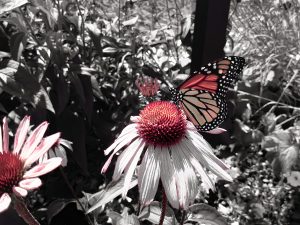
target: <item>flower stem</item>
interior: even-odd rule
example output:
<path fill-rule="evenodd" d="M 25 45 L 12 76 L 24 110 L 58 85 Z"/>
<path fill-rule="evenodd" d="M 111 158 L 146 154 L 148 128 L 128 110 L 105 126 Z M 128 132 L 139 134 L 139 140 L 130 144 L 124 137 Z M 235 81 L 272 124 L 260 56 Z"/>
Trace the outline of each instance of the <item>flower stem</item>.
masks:
<path fill-rule="evenodd" d="M 16 210 L 20 217 L 22 217 L 25 222 L 29 225 L 40 225 L 40 224 L 33 216 L 29 211 L 23 200 L 24 199 L 17 198 L 14 206 L 15 210 Z"/>
<path fill-rule="evenodd" d="M 83 212 L 85 212 L 85 209 L 81 202 L 79 200 L 75 192 L 66 175 L 62 167 L 60 165 L 59 169 L 62 176 L 66 184 L 71 192 L 71 193 L 80 207 Z M 89 225 L 93 225 L 93 223 L 90 218 L 86 213 L 85 216 Z"/>
<path fill-rule="evenodd" d="M 162 208 L 160 218 L 159 225 L 163 225 L 163 222 L 165 217 L 167 204 L 167 199 L 166 194 L 164 188 L 162 188 L 162 196 L 163 194 L 162 199 Z"/>
<path fill-rule="evenodd" d="M 186 215 L 186 211 L 184 210 L 182 214 L 180 225 L 183 225 L 185 220 Z"/>

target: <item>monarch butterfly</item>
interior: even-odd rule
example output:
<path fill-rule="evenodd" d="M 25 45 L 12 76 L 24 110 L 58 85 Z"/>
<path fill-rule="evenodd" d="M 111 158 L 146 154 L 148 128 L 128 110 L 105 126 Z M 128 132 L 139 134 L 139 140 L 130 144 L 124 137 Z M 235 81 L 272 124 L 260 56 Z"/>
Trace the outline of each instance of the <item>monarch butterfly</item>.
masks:
<path fill-rule="evenodd" d="M 226 95 L 229 87 L 236 82 L 245 64 L 244 58 L 235 56 L 229 56 L 213 63 L 210 63 L 201 68 L 199 72 L 195 72 L 175 89 L 171 88 L 172 99 L 184 112 L 189 120 L 201 131 L 209 131 L 218 127 L 220 123 L 222 123 L 226 117 L 227 113 Z"/>

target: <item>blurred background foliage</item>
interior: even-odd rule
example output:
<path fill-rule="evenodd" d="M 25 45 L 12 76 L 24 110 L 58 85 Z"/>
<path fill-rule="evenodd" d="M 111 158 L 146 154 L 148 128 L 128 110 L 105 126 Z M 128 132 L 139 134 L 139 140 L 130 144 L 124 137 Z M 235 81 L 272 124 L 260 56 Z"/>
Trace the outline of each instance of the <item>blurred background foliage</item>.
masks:
<path fill-rule="evenodd" d="M 133 189 L 131 199 L 123 200 L 117 199 L 107 204 L 107 195 L 118 191 L 118 184 L 105 189 L 108 180 L 99 173 L 105 159 L 103 151 L 115 138 L 128 122 L 131 115 L 137 115 L 140 105 L 139 92 L 134 83 L 139 76 L 148 76 L 160 80 L 162 97 L 167 95 L 168 88 L 189 74 L 195 5 L 196 0 L 104 0 L 100 1 L 56 0 L 33 0 L 29 1 L 3 1 L 0 13 L 0 112 L 2 117 L 8 116 L 12 126 L 16 126 L 24 115 L 31 115 L 33 123 L 37 124 L 45 120 L 50 122 L 50 133 L 61 131 L 63 138 L 72 141 L 73 151 L 68 151 L 68 166 L 44 178 L 45 186 L 38 192 L 33 192 L 27 202 L 43 224 L 67 224 L 82 218 L 82 224 L 87 223 L 82 211 L 102 201 L 103 205 L 88 216 L 94 224 L 106 224 L 109 217 L 117 225 L 138 219 L 128 216 L 137 211 L 137 198 Z M 206 203 L 216 208 L 218 212 L 206 206 L 200 205 L 192 209 L 185 224 L 200 223 L 201 216 L 212 219 L 217 224 L 273 224 L 300 224 L 300 172 L 299 140 L 300 80 L 299 76 L 300 44 L 300 2 L 296 0 L 284 1 L 236 0 L 231 2 L 230 22 L 228 26 L 228 41 L 225 47 L 226 54 L 241 56 L 246 59 L 247 65 L 235 90 L 231 92 L 234 109 L 229 123 L 233 122 L 228 145 L 217 146 L 215 153 L 230 165 L 234 183 L 225 185 L 217 180 L 218 191 L 214 193 L 205 193 L 202 188 L 197 203 Z M 142 224 L 156 223 L 158 204 L 153 204 L 139 219 Z M 181 212 L 170 213 L 168 218 L 175 223 Z"/>

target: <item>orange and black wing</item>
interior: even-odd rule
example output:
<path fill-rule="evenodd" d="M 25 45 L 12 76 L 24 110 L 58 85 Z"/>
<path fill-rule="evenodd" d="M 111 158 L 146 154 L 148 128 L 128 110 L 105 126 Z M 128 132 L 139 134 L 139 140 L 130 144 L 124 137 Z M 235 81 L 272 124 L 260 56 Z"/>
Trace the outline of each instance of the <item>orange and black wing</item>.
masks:
<path fill-rule="evenodd" d="M 223 122 L 226 117 L 227 112 L 227 108 L 226 101 L 221 97 L 217 94 L 204 90 L 192 89 L 188 88 L 186 89 L 181 89 L 178 93 L 180 97 L 178 103 L 181 108 L 185 113 L 188 118 L 199 130 L 204 131 L 208 131 L 213 129 L 219 126 L 219 124 Z"/>
<path fill-rule="evenodd" d="M 227 92 L 229 87 L 233 85 L 238 79 L 241 72 L 245 64 L 244 58 L 235 56 L 229 56 L 215 62 L 207 64 L 206 66 L 202 67 L 200 71 L 195 72 L 177 88 L 177 90 L 186 89 L 191 88 L 189 89 L 205 90 L 216 94 L 225 96 Z"/>

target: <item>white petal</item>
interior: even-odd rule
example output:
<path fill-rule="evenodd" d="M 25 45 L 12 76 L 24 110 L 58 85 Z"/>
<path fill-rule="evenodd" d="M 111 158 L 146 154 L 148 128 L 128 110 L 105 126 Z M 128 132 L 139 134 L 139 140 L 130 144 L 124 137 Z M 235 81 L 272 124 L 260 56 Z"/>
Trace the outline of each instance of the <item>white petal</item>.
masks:
<path fill-rule="evenodd" d="M 28 192 L 27 190 L 17 186 L 14 186 L 13 189 L 14 194 L 15 194 L 20 197 L 24 197 L 27 196 Z"/>
<path fill-rule="evenodd" d="M 160 152 L 151 145 L 150 145 L 147 150 L 144 156 L 141 164 L 138 171 L 138 181 L 140 196 L 140 201 L 143 207 L 149 204 L 153 201 L 153 200 L 157 191 L 160 175 Z"/>
<path fill-rule="evenodd" d="M 26 172 L 25 173 L 23 177 L 23 178 L 27 179 L 28 178 L 33 178 L 38 177 L 50 172 L 55 169 L 59 166 L 61 165 L 62 159 L 59 157 L 54 157 L 56 158 L 52 158 L 42 163 L 35 166 L 31 169 Z"/>
<path fill-rule="evenodd" d="M 62 158 L 62 162 L 61 164 L 64 168 L 67 164 L 67 155 L 65 149 L 61 146 L 60 145 L 56 147 L 54 151 L 56 156 Z"/>
<path fill-rule="evenodd" d="M 2 133 L 2 129 L 0 125 L 0 153 L 3 153 L 3 144 Z"/>
<path fill-rule="evenodd" d="M 192 144 L 188 144 L 187 146 L 188 146 L 191 152 L 198 161 L 202 164 L 208 169 L 221 178 L 226 180 L 228 181 L 232 181 L 232 179 L 230 175 L 221 167 L 219 165 L 221 161 L 217 157 L 212 154 L 207 153 L 203 147 L 200 143 L 196 143 L 198 148 L 197 150 L 195 145 L 195 147 L 190 147 Z M 209 155 L 209 157 L 206 156 Z"/>
<path fill-rule="evenodd" d="M 123 135 L 121 136 L 123 137 L 118 137 L 112 145 L 104 151 L 105 155 L 107 155 L 114 149 L 116 150 L 113 152 L 116 152 L 122 148 L 126 145 L 130 143 L 134 138 L 138 137 L 136 130 L 133 130 Z"/>
<path fill-rule="evenodd" d="M 130 161 L 139 149 L 141 146 L 142 140 L 140 139 L 136 139 L 133 143 L 128 146 L 120 155 L 117 160 L 113 176 L 113 180 L 118 180 L 123 172 L 125 168 L 129 163 Z"/>
<path fill-rule="evenodd" d="M 134 172 L 141 155 L 144 149 L 146 143 L 142 142 L 137 149 L 136 153 L 135 154 L 130 161 L 128 169 L 126 168 L 125 176 L 124 185 L 122 196 L 124 199 L 129 189 L 130 183 Z"/>
<path fill-rule="evenodd" d="M 19 186 L 22 188 L 26 189 L 27 190 L 32 190 L 37 188 L 41 186 L 42 183 L 40 179 L 38 178 L 32 178 L 30 179 L 25 179 L 19 182 Z"/>
<path fill-rule="evenodd" d="M 30 124 L 30 117 L 26 115 L 20 123 L 16 132 L 14 140 L 14 146 L 13 153 L 15 154 L 19 154 L 19 152 L 27 136 L 28 131 Z"/>
<path fill-rule="evenodd" d="M 227 132 L 227 130 L 219 127 L 218 127 L 214 129 L 209 131 L 205 131 L 206 133 L 213 134 L 220 134 L 226 132 Z"/>
<path fill-rule="evenodd" d="M 178 152 L 179 153 L 174 156 L 179 156 L 178 160 L 181 160 L 182 164 L 184 168 L 184 173 L 186 174 L 188 182 L 188 191 L 189 197 L 188 195 L 189 203 L 193 203 L 198 192 L 198 180 L 193 167 L 190 161 L 191 159 L 187 153 L 186 155 L 187 150 L 181 141 L 176 147 L 176 149 Z"/>
<path fill-rule="evenodd" d="M 209 145 L 209 143 L 205 141 L 205 140 L 202 136 L 198 134 L 199 135 L 194 136 L 194 138 L 192 138 L 192 141 L 197 148 L 199 149 L 201 153 L 207 157 L 211 158 L 211 160 L 214 160 L 221 168 L 225 170 L 229 169 L 229 167 L 223 162 L 215 156 L 213 152 L 213 148 Z M 192 137 L 191 135 L 190 137 Z"/>
<path fill-rule="evenodd" d="M 138 123 L 140 120 L 140 116 L 131 116 L 130 119 L 131 122 Z"/>
<path fill-rule="evenodd" d="M 3 145 L 3 152 L 8 152 L 9 150 L 9 133 L 7 119 L 5 116 L 3 119 L 3 139 L 2 143 Z"/>
<path fill-rule="evenodd" d="M 9 206 L 11 202 L 11 198 L 10 197 L 7 193 L 3 193 L 0 198 L 0 212 L 2 212 L 6 210 Z"/>
<path fill-rule="evenodd" d="M 189 205 L 189 203 L 193 201 L 195 197 L 196 193 L 195 188 L 196 190 L 197 181 L 195 173 L 193 169 L 189 164 L 183 154 L 181 154 L 184 149 L 180 148 L 180 145 L 176 145 L 174 146 L 173 146 L 171 151 L 176 173 L 178 175 L 178 179 L 180 182 L 178 183 L 179 191 L 179 199 L 180 205 L 183 209 L 187 209 Z"/>
<path fill-rule="evenodd" d="M 202 166 L 197 159 L 193 156 L 189 150 L 190 147 L 186 146 L 188 145 L 188 142 L 184 141 L 183 143 L 186 147 L 185 155 L 186 154 L 187 154 L 191 163 L 196 171 L 197 171 L 200 176 L 202 181 L 207 188 L 212 190 L 215 191 L 215 186 L 214 184 L 203 168 Z"/>
<path fill-rule="evenodd" d="M 167 148 L 162 148 L 160 157 L 161 163 L 161 180 L 168 200 L 172 206 L 174 208 L 179 209 L 179 205 L 177 189 L 175 177 L 175 169 L 168 150 Z"/>
<path fill-rule="evenodd" d="M 176 152 L 173 145 L 171 152 L 172 158 L 172 160 L 174 164 L 175 172 L 175 177 L 178 190 L 179 206 L 181 208 L 185 208 L 188 203 L 187 195 L 188 190 L 187 189 L 188 184 L 187 178 L 184 173 L 183 167 L 181 162 L 177 160 L 179 158 L 178 154 L 176 157 L 177 151 Z"/>

